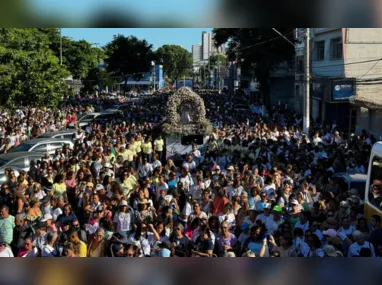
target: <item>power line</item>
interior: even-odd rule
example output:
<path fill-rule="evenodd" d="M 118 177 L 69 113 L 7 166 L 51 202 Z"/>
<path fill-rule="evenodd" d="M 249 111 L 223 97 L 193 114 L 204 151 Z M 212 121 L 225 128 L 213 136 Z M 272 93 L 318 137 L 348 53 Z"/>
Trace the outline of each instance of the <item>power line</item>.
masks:
<path fill-rule="evenodd" d="M 271 29 L 276 32 L 278 34 L 288 42 L 294 47 L 295 47 L 295 44 L 293 43 L 281 33 L 277 30 L 274 28 Z"/>

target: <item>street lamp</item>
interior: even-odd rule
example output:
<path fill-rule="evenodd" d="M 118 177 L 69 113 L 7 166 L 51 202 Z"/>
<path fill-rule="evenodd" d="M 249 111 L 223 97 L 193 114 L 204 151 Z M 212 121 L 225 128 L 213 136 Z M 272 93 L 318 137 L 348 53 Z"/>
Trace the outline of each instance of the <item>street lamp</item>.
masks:
<path fill-rule="evenodd" d="M 155 78 L 156 80 L 155 73 L 155 62 L 153 61 L 151 61 L 151 65 L 153 66 L 153 92 L 155 92 Z"/>

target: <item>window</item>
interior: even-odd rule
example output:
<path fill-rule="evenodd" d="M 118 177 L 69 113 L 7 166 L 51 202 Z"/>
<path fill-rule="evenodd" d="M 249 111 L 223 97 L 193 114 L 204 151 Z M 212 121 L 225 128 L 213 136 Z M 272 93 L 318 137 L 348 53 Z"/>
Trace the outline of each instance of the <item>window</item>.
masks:
<path fill-rule="evenodd" d="M 336 38 L 331 40 L 331 46 L 330 44 L 331 49 L 330 54 L 331 59 L 342 59 L 342 51 L 343 53 L 342 46 L 342 39 L 340 38 Z"/>
<path fill-rule="evenodd" d="M 325 41 L 317 41 L 319 42 L 315 42 L 315 59 L 318 60 L 324 60 L 325 58 Z"/>
<path fill-rule="evenodd" d="M 41 152 L 46 152 L 47 150 L 47 145 L 45 144 L 41 144 L 36 146 L 31 150 Z"/>
<path fill-rule="evenodd" d="M 25 168 L 25 159 L 23 158 L 18 158 L 20 159 L 16 159 L 11 162 L 9 166 L 10 166 L 14 168 Z"/>
<path fill-rule="evenodd" d="M 382 186 L 379 181 L 382 180 L 382 160 L 379 156 L 374 156 L 372 162 L 370 174 L 370 191 L 368 197 L 369 202 L 374 206 L 379 209 L 382 210 L 382 200 L 380 195 L 382 191 Z"/>
<path fill-rule="evenodd" d="M 304 61 L 304 57 L 303 56 L 299 56 L 297 57 L 296 58 L 296 69 L 298 73 L 303 73 L 304 71 L 304 64 L 303 66 Z"/>

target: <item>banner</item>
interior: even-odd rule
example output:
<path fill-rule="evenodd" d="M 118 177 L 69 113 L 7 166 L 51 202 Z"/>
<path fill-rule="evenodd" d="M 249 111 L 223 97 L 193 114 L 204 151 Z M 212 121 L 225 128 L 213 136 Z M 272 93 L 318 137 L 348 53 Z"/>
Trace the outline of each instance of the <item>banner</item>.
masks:
<path fill-rule="evenodd" d="M 332 83 L 332 100 L 335 101 L 346 101 L 348 100 L 350 96 L 354 95 L 354 85 L 353 81 L 337 81 Z"/>

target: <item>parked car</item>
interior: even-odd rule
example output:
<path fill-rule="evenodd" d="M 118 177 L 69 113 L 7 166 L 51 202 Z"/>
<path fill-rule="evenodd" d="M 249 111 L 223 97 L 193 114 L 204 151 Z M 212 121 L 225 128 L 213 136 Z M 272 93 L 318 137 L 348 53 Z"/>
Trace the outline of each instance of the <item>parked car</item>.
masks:
<path fill-rule="evenodd" d="M 1 155 L 0 156 L 0 183 L 6 182 L 5 169 L 10 168 L 12 168 L 15 172 L 16 176 L 18 176 L 19 171 L 29 171 L 30 166 L 30 162 L 33 160 L 37 162 L 37 160 L 41 160 L 43 156 L 43 154 L 42 153 L 34 152 L 16 152 L 12 153 L 9 153 Z"/>
<path fill-rule="evenodd" d="M 38 138 L 42 138 L 49 139 L 53 138 L 62 139 L 68 139 L 73 140 L 73 139 L 75 136 L 76 130 L 74 129 L 67 129 L 69 130 L 64 130 L 56 132 L 51 132 L 45 133 L 39 136 Z"/>
<path fill-rule="evenodd" d="M 367 175 L 365 174 L 361 174 L 357 173 L 357 174 L 342 173 L 338 173 L 334 175 L 335 180 L 340 184 L 344 184 L 347 185 L 347 189 L 348 191 L 352 189 L 357 189 L 360 197 L 363 201 L 364 200 L 366 183 L 367 181 Z"/>
<path fill-rule="evenodd" d="M 107 109 L 107 110 L 97 113 L 91 113 L 86 115 L 81 118 L 76 122 L 69 124 L 68 128 L 66 129 L 73 129 L 77 127 L 75 126 L 79 126 L 81 129 L 85 129 L 91 122 L 99 123 L 103 123 L 106 121 L 110 121 L 114 119 L 118 120 L 122 118 L 123 114 L 120 109 Z"/>
<path fill-rule="evenodd" d="M 71 148 L 75 147 L 71 139 L 55 139 L 37 138 L 39 139 L 35 139 L 23 142 L 22 144 L 10 150 L 10 153 L 25 152 L 38 152 L 47 153 L 47 152 L 52 155 L 54 154 L 57 149 L 61 149 L 65 144 L 68 144 Z"/>

